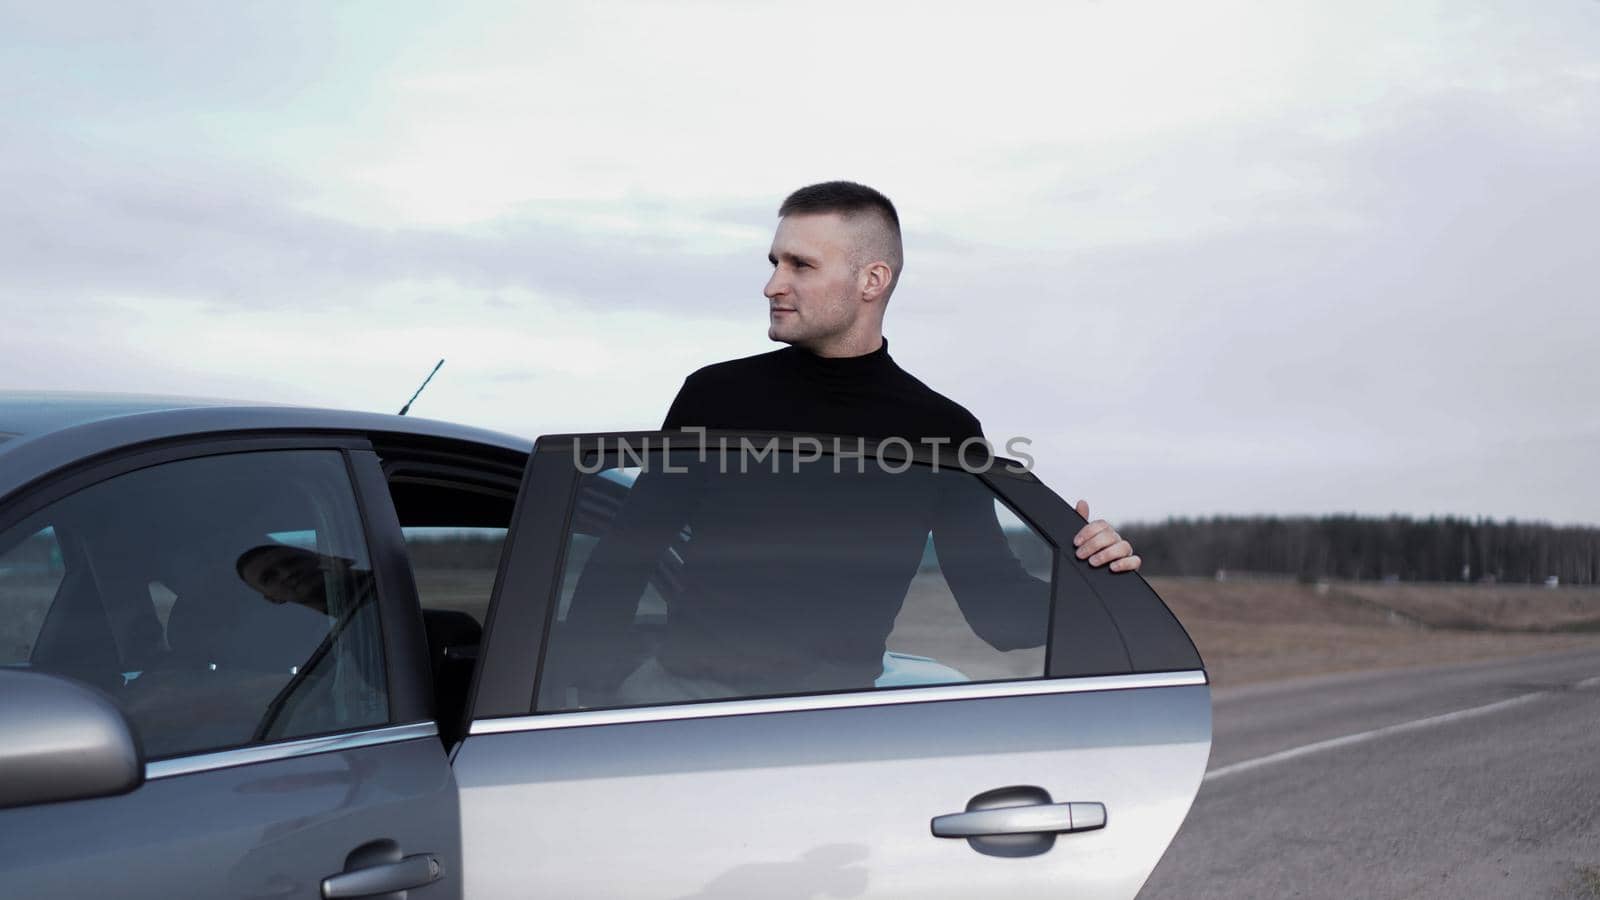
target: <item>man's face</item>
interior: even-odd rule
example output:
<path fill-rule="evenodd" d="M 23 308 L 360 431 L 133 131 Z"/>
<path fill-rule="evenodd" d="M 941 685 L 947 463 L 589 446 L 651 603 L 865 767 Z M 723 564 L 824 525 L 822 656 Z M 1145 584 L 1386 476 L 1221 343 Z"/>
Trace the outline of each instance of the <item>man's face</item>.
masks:
<path fill-rule="evenodd" d="M 864 304 L 860 302 L 860 285 L 852 256 L 853 226 L 836 213 L 787 215 L 780 220 L 768 257 L 775 268 L 763 292 L 769 301 L 769 339 L 805 347 L 813 346 L 847 331 L 864 312 Z"/>
<path fill-rule="evenodd" d="M 238 568 L 242 579 L 271 602 L 280 604 L 292 602 L 313 605 L 320 601 L 325 605 L 322 598 L 325 591 L 324 573 L 319 555 L 298 548 L 267 545 L 256 549 Z"/>

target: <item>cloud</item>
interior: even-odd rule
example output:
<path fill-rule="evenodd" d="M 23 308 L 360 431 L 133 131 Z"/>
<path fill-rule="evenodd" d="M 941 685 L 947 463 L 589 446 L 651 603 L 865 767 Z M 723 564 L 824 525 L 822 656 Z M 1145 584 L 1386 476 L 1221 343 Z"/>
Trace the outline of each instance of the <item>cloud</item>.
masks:
<path fill-rule="evenodd" d="M 925 381 L 975 410 L 992 434 L 1035 436 L 1045 477 L 1130 514 L 1400 509 L 1600 520 L 1600 486 L 1588 472 L 1600 410 L 1600 319 L 1592 311 L 1592 211 L 1600 206 L 1600 72 L 1590 60 L 1600 21 L 1590 3 L 1530 16 L 1513 4 L 1239 7 L 1226 4 L 1153 18 L 1140 6 L 1085 4 L 975 19 L 919 5 L 914 20 L 879 6 L 862 16 L 902 38 L 873 59 L 854 61 L 825 14 L 797 21 L 740 5 L 476 7 L 439 19 L 420 8 L 311 7 L 271 16 L 196 8 L 119 7 L 99 15 L 22 6 L 0 42 L 8 115 L 0 130 L 0 293 L 6 305 L 0 375 L 13 384 L 217 393 L 394 409 L 439 355 L 451 360 L 418 409 L 521 432 L 654 424 L 683 373 L 706 361 L 765 350 L 760 289 L 775 206 L 784 192 L 810 180 L 847 176 L 883 186 L 901 205 L 910 262 L 887 323 L 896 358 Z"/>
<path fill-rule="evenodd" d="M 890 317 L 900 355 L 935 373 L 927 380 L 973 407 L 992 433 L 1036 436 L 1046 479 L 1095 487 L 1147 518 L 1173 511 L 1410 510 L 1600 520 L 1600 489 L 1588 470 L 1599 447 L 1591 425 L 1600 418 L 1600 367 L 1592 364 L 1600 323 L 1592 308 L 1592 210 L 1600 207 L 1600 133 L 1544 119 L 1517 96 L 1455 90 L 1370 111 L 1373 124 L 1358 135 L 1318 135 L 1290 117 L 1226 141 L 1226 176 L 1210 168 L 1219 155 L 1190 150 L 1218 138 L 1200 129 L 1104 173 L 1094 197 L 1068 181 L 1017 215 L 1041 229 L 1028 244 L 909 252 L 913 262 Z M 1069 233 L 1106 212 L 1130 220 L 1161 213 L 1173 219 L 1149 237 L 1084 246 Z M 1304 173 L 1277 193 L 1241 191 L 1253 167 L 1286 165 Z M 1118 207 L 1151 174 L 1174 191 Z M 1592 92 L 1571 121 L 1596 121 L 1600 100 Z M 1003 358 L 972 348 L 1006 346 Z"/>
<path fill-rule="evenodd" d="M 41 301 L 101 295 L 156 295 L 245 308 L 320 308 L 332 303 L 359 302 L 363 292 L 385 284 L 420 279 L 449 279 L 463 286 L 482 289 L 521 288 L 602 308 L 647 307 L 711 311 L 755 297 L 764 262 L 765 238 L 744 241 L 739 249 L 709 249 L 686 230 L 576 228 L 538 210 L 525 210 L 519 217 L 476 229 L 387 228 L 349 223 L 303 211 L 290 202 L 306 189 L 279 176 L 192 160 L 129 160 L 104 147 L 44 148 L 35 158 L 9 160 L 0 173 L 0 189 L 12 200 L 0 214 L 0 229 L 11 237 L 0 245 L 0 290 Z"/>

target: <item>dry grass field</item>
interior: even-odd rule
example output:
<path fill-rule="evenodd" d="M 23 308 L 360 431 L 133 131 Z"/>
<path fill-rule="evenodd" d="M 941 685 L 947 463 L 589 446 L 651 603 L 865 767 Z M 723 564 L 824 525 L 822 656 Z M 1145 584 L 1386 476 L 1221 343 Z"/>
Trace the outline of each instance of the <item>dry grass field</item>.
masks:
<path fill-rule="evenodd" d="M 1300 584 L 1290 579 L 1225 581 L 1156 577 L 1148 580 L 1183 623 L 1199 649 L 1216 686 L 1226 686 L 1337 672 L 1454 663 L 1600 646 L 1600 589 L 1486 585 L 1350 583 Z M 914 581 L 889 642 L 890 649 L 936 657 L 976 679 L 1037 676 L 1042 671 L 1043 655 L 1039 650 L 995 651 L 972 633 L 939 574 L 925 571 Z"/>
<path fill-rule="evenodd" d="M 1498 585 L 1332 583 L 1300 584 L 1290 580 L 1216 580 L 1155 577 L 1148 580 L 1178 616 L 1198 646 L 1216 685 L 1224 686 L 1343 671 L 1452 663 L 1600 646 L 1600 588 L 1556 588 Z"/>

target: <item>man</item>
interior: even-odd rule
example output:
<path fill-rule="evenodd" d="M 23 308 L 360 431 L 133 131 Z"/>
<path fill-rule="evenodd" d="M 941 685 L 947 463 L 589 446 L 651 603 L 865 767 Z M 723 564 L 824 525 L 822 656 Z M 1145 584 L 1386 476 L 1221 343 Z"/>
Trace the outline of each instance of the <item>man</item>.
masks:
<path fill-rule="evenodd" d="M 914 444 L 925 439 L 948 439 L 952 449 L 982 433 L 978 420 L 968 411 L 908 374 L 890 358 L 882 329 L 886 308 L 904 266 L 898 214 L 889 199 L 870 187 L 849 182 L 828 182 L 797 189 L 779 208 L 780 221 L 768 256 L 774 271 L 763 292 L 769 301 L 769 339 L 791 345 L 785 349 L 705 367 L 690 375 L 669 409 L 662 429 L 696 427 L 822 433 L 883 438 L 899 436 Z M 1075 537 L 1078 557 L 1116 572 L 1137 571 L 1142 560 L 1106 521 L 1091 521 Z M 1087 521 L 1089 504 L 1079 499 L 1076 510 Z"/>
<path fill-rule="evenodd" d="M 992 493 L 970 475 L 881 469 L 842 476 L 825 467 L 735 475 L 715 470 L 703 459 L 680 474 L 647 470 L 636 480 L 625 505 L 581 568 L 565 623 L 557 675 L 544 683 L 559 692 L 573 686 L 581 700 L 546 699 L 578 706 L 680 702 L 699 699 L 870 688 L 881 671 L 886 639 L 924 559 L 930 533 L 943 575 L 973 632 L 999 651 L 1039 646 L 1047 639 L 1050 584 L 1025 572 L 997 523 Z M 897 213 L 886 197 L 860 184 L 832 182 L 800 189 L 785 200 L 769 257 L 775 270 L 764 291 L 770 303 L 769 338 L 791 345 L 783 350 L 709 366 L 690 375 L 667 414 L 663 430 L 697 428 L 838 435 L 956 447 L 983 434 L 977 420 L 964 408 L 935 392 L 894 364 L 882 333 L 883 312 L 903 266 Z M 682 589 L 668 599 L 666 637 L 638 659 L 628 653 L 638 601 L 670 546 L 680 559 Z M 1120 571 L 1135 571 L 1141 561 L 1108 523 L 1096 520 L 1075 535 L 1078 557 Z"/>
<path fill-rule="evenodd" d="M 328 573 L 337 573 L 341 579 L 349 579 L 355 561 L 347 558 L 321 554 L 299 547 L 274 542 L 250 548 L 240 555 L 236 563 L 236 570 L 241 580 L 273 604 L 296 603 L 325 615 L 329 613 L 327 591 Z"/>

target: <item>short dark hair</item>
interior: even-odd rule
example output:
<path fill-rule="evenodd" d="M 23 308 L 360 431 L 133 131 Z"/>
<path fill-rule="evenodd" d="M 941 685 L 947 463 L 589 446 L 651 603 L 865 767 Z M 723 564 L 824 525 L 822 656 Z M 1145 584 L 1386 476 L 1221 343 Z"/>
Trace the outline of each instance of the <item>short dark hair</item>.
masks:
<path fill-rule="evenodd" d="M 898 215 L 891 201 L 882 193 L 868 186 L 848 181 L 829 181 L 800 188 L 789 195 L 783 202 L 778 211 L 780 217 L 796 214 L 836 213 L 846 215 L 873 212 L 880 214 L 892 227 L 897 235 L 900 229 Z"/>
<path fill-rule="evenodd" d="M 885 301 L 892 294 L 904 266 L 904 253 L 898 214 L 889 199 L 879 191 L 861 184 L 847 181 L 831 181 L 807 186 L 793 192 L 785 199 L 779 209 L 780 218 L 795 214 L 839 214 L 847 220 L 862 216 L 875 217 L 883 227 L 869 230 L 873 238 L 855 249 L 858 258 L 853 263 L 858 266 L 874 258 L 884 260 L 889 266 L 894 277 L 884 295 Z"/>

